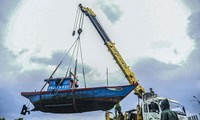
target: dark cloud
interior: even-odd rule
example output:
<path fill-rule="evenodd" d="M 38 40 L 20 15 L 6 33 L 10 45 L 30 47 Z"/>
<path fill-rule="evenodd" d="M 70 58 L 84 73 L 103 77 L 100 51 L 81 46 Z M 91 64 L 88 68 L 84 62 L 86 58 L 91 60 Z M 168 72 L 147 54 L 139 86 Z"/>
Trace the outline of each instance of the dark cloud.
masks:
<path fill-rule="evenodd" d="M 9 90 L 2 89 L 0 88 L 1 93 L 0 96 L 1 100 L 0 105 L 1 106 L 0 109 L 0 117 L 5 116 L 10 116 L 8 115 L 12 113 L 13 112 L 15 112 L 11 109 L 10 108 L 11 103 L 14 107 L 16 105 L 13 105 L 13 100 L 10 98 L 13 96 L 12 93 L 11 94 Z"/>
<path fill-rule="evenodd" d="M 177 49 L 175 49 L 173 50 L 174 54 L 176 54 L 177 56 L 178 52 Z"/>
<path fill-rule="evenodd" d="M 50 58 L 42 57 L 32 57 L 31 56 L 30 61 L 38 64 L 50 65 L 54 65 L 57 66 L 63 58 L 64 57 L 66 53 L 65 53 L 61 51 L 57 51 L 53 52 Z M 63 71 L 67 71 L 67 70 L 69 66 L 71 60 L 71 64 L 70 66 L 72 69 L 73 71 L 75 64 L 75 59 L 73 58 L 70 57 L 72 56 L 67 55 L 64 60 L 61 66 L 60 67 Z M 82 66 L 81 61 L 79 58 L 77 69 L 78 67 L 77 71 L 78 73 L 82 73 Z M 89 73 L 91 71 L 91 67 L 87 66 L 89 65 L 83 64 L 85 73 Z"/>
<path fill-rule="evenodd" d="M 29 49 L 21 49 L 23 50 L 19 51 L 18 55 L 21 55 L 29 51 L 27 50 Z"/>
<path fill-rule="evenodd" d="M 10 17 L 13 12 L 13 11 L 17 6 L 19 4 L 19 0 L 8 1 L 6 0 L 0 0 L 0 67 L 1 65 L 0 74 L 0 79 L 1 79 L 8 75 L 12 75 L 13 71 L 18 70 L 19 68 L 19 66 L 15 64 L 13 60 L 14 60 L 16 56 L 10 51 L 6 48 L 5 47 L 3 42 L 5 41 L 5 36 L 6 28 L 8 27 L 8 23 L 11 17 Z"/>
<path fill-rule="evenodd" d="M 18 91 L 29 91 L 40 90 L 38 89 L 42 88 L 43 82 L 44 84 L 44 79 L 45 79 L 49 78 L 50 74 L 50 72 L 49 74 L 46 70 L 42 69 L 37 70 L 39 69 L 35 70 L 29 70 L 22 72 L 15 77 L 15 78 L 17 81 L 16 87 L 20 90 Z"/>
<path fill-rule="evenodd" d="M 113 23 L 114 23 L 120 19 L 122 15 L 122 11 L 120 9 L 118 5 L 112 3 L 108 4 L 107 5 L 105 1 L 98 1 L 98 5 L 100 5 L 100 7 L 103 11 L 103 12 L 106 16 L 108 20 L 109 20 Z"/>
<path fill-rule="evenodd" d="M 189 56 L 187 62 L 187 66 L 186 68 L 191 71 L 191 76 L 187 78 L 192 82 L 188 83 L 189 84 L 198 85 L 198 91 L 196 91 L 195 87 L 190 88 L 191 90 L 190 95 L 191 93 L 193 94 L 198 98 L 200 99 L 200 91 L 200 73 L 199 75 L 200 67 L 199 61 L 200 59 L 200 20 L 200 9 L 195 9 L 195 10 L 188 19 L 189 20 L 188 27 L 188 32 L 189 36 L 193 39 L 195 44 L 195 48 Z M 190 100 L 189 105 L 190 103 L 190 108 L 192 108 L 199 111 L 197 112 L 200 113 L 200 107 L 197 107 L 198 102 L 191 102 L 191 100 L 195 100 L 195 99 L 191 97 Z M 197 1 L 199 2 L 196 2 L 196 5 L 200 6 L 200 0 Z M 194 81 L 198 81 L 198 83 L 196 82 Z"/>
<path fill-rule="evenodd" d="M 151 87 L 155 89 L 155 90 L 159 95 L 175 99 L 179 101 L 184 105 L 185 105 L 186 109 L 189 113 L 194 113 L 198 114 L 200 111 L 200 107 L 199 107 L 197 102 L 193 101 L 192 103 L 191 100 L 194 100 L 193 96 L 195 96 L 200 99 L 200 73 L 199 75 L 200 67 L 199 61 L 200 59 L 200 9 L 194 9 L 194 5 L 195 6 L 199 8 L 200 4 L 200 0 L 195 0 L 195 2 L 194 3 L 188 0 L 185 0 L 185 3 L 189 3 L 186 5 L 192 10 L 192 14 L 189 16 L 188 21 L 189 19 L 188 27 L 187 32 L 188 30 L 188 34 L 193 41 L 195 45 L 194 49 L 190 54 L 185 62 L 180 65 L 168 64 L 161 62 L 151 58 L 146 58 L 139 60 L 135 66 L 131 69 L 134 69 L 136 76 L 140 81 L 140 82 L 145 88 L 149 88 Z M 177 50 L 173 52 L 177 53 Z"/>
<path fill-rule="evenodd" d="M 65 55 L 65 53 L 60 51 L 56 51 L 52 53 L 51 58 L 43 57 L 38 57 L 34 56 L 30 58 L 30 61 L 35 63 L 49 65 L 58 65 L 61 60 L 62 60 Z M 66 59 L 67 61 L 70 60 L 70 56 L 66 56 Z"/>
<path fill-rule="evenodd" d="M 8 23 L 11 18 L 11 16 L 10 18 L 11 14 L 15 11 L 15 9 L 20 2 L 20 0 L 11 0 L 13 1 L 5 0 L 0 0 L 0 41 L 1 41 L 5 40 L 3 39 L 5 31 L 5 29 L 8 25 Z"/>
<path fill-rule="evenodd" d="M 147 76 L 152 78 L 150 79 L 158 79 L 156 78 L 164 80 L 168 78 L 169 76 L 170 78 L 169 74 L 176 72 L 179 68 L 179 66 L 171 64 L 167 64 L 156 60 L 152 58 L 147 58 L 139 60 L 137 64 L 135 66 L 137 69 L 137 71 L 134 71 L 138 73 L 136 74 L 140 76 L 145 76 L 145 77 Z M 158 74 L 157 71 L 160 71 L 158 72 L 163 74 Z M 144 71 L 142 72 L 137 72 L 138 71 Z M 148 68 L 152 68 L 152 70 L 151 70 Z"/>
<path fill-rule="evenodd" d="M 200 109 L 200 108 L 196 107 L 197 108 L 193 107 L 196 106 L 189 101 L 191 100 L 193 95 L 200 97 L 200 92 L 199 94 L 200 87 L 198 86 L 199 82 L 200 75 L 198 75 L 198 71 L 194 71 L 194 69 L 191 73 L 192 67 L 193 66 L 187 65 L 191 63 L 187 63 L 183 65 L 177 66 L 179 65 L 169 64 L 163 63 L 152 58 L 144 58 L 136 63 L 133 68 L 136 76 L 136 78 L 140 80 L 140 83 L 148 92 L 148 88 L 154 88 L 155 92 L 156 92 L 161 96 L 162 96 L 178 100 L 179 101 L 186 106 L 186 107 L 188 111 L 197 113 Z"/>
<path fill-rule="evenodd" d="M 190 10 L 191 8 L 192 12 L 196 12 L 200 11 L 200 6 L 199 8 L 200 0 L 191 0 L 193 1 L 189 0 L 182 0 L 186 7 L 187 6 Z"/>
<path fill-rule="evenodd" d="M 188 27 L 189 25 L 188 29 L 188 33 L 193 40 L 194 40 L 196 44 L 195 44 L 197 48 L 200 48 L 200 11 L 198 12 L 196 12 L 192 14 L 191 15 L 188 19 L 189 20 Z"/>
<path fill-rule="evenodd" d="M 17 106 L 16 98 L 20 95 L 17 91 L 16 88 L 17 90 L 16 86 L 12 85 L 17 81 L 16 77 L 18 74 L 21 68 L 20 65 L 16 64 L 15 59 L 16 59 L 16 55 L 15 55 L 4 46 L 5 37 L 9 23 L 12 14 L 20 3 L 20 0 L 14 0 L 10 1 L 6 0 L 0 0 L 0 68 L 0 82 L 1 80 L 0 89 L 0 113 L 0 117 L 5 117 L 8 119 L 14 118 L 18 115 L 16 115 L 16 111 L 18 111 Z"/>
<path fill-rule="evenodd" d="M 0 74 L 0 80 L 2 81 L 6 81 L 6 78 L 15 74 L 20 68 L 20 66 L 16 64 L 15 65 L 15 60 L 16 56 L 4 46 L 5 37 L 6 29 L 7 31 L 9 21 L 11 17 L 10 17 L 13 12 L 14 8 L 19 4 L 19 0 L 9 1 L 1 0 L 0 3 L 0 67 L 1 65 Z"/>
<path fill-rule="evenodd" d="M 16 56 L 11 52 L 3 47 L 0 47 L 0 67 L 1 65 L 0 74 L 0 79 L 2 79 L 6 77 L 7 76 L 12 75 L 20 69 L 20 66 L 16 64 L 15 65 L 15 60 Z"/>

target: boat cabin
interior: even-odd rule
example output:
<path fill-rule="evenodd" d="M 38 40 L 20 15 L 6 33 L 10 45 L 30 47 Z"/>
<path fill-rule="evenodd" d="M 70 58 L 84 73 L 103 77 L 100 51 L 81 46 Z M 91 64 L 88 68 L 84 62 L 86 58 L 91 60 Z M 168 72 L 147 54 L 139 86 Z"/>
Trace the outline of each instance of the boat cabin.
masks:
<path fill-rule="evenodd" d="M 73 88 L 77 88 L 79 87 L 77 83 L 78 80 L 76 80 L 74 81 L 72 77 L 66 77 L 62 78 L 54 78 L 46 79 L 43 81 L 48 82 L 49 86 L 48 85 L 47 91 L 51 91 L 57 89 L 58 91 L 61 90 L 69 90 Z"/>

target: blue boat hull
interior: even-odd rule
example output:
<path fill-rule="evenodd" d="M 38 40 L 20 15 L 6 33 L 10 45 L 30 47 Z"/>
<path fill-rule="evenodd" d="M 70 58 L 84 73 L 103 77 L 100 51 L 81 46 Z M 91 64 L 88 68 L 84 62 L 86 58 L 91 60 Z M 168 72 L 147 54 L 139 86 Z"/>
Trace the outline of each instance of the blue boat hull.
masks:
<path fill-rule="evenodd" d="M 57 90 L 52 91 L 32 92 L 22 92 L 21 95 L 29 99 L 34 106 L 35 108 L 32 110 L 37 111 L 38 111 L 54 113 L 77 113 L 93 111 L 100 110 L 104 110 L 102 111 L 108 110 L 113 108 L 115 104 L 119 102 L 131 92 L 136 86 L 134 85 L 126 85 L 128 86 L 123 86 L 105 87 L 85 88 L 78 89 L 64 90 L 57 91 Z"/>

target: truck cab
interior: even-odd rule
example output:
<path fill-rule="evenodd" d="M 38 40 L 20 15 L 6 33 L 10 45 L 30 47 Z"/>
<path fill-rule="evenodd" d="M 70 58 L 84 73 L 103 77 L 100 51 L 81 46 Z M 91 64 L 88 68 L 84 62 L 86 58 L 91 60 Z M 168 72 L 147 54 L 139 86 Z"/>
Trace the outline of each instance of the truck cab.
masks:
<path fill-rule="evenodd" d="M 167 98 L 161 97 L 159 97 L 156 95 L 149 98 L 145 98 L 144 96 L 143 101 L 141 105 L 142 109 L 141 108 L 142 112 L 143 120 L 160 120 L 161 118 L 162 109 L 161 109 L 160 105 L 163 100 Z M 177 101 L 171 99 L 167 99 L 169 100 L 170 108 L 172 111 L 176 112 L 176 113 L 178 116 L 179 120 L 188 120 L 188 118 L 187 118 L 184 106 L 182 105 Z"/>

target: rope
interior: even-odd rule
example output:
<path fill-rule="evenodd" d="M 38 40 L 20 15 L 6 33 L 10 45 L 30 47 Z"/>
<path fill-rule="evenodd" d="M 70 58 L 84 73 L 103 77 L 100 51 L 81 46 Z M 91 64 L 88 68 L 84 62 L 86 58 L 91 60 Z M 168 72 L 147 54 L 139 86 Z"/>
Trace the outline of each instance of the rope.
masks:
<path fill-rule="evenodd" d="M 82 32 L 83 23 L 84 19 L 84 12 L 83 14 L 79 8 L 78 6 L 76 13 L 74 26 L 72 36 L 76 35 L 75 34 L 76 28 L 77 30 L 77 24 L 79 28 L 77 32 L 78 32 L 78 36 L 76 40 L 72 45 L 70 48 L 59 63 L 53 72 L 50 76 L 49 78 L 43 86 L 40 91 L 40 96 L 39 94 L 40 102 L 40 106 L 43 112 L 42 99 L 42 95 L 41 93 L 44 88 L 53 76 L 57 70 L 63 62 L 66 57 L 73 47 L 74 47 L 73 53 L 70 60 L 69 66 L 66 73 L 65 77 L 67 77 L 71 65 L 72 59 L 76 50 L 77 54 L 76 52 L 76 55 L 75 72 L 74 81 L 73 85 L 75 83 L 77 67 L 78 55 L 79 49 L 80 49 L 82 65 L 83 74 L 85 87 L 86 88 L 85 74 L 84 70 L 83 61 L 81 44 L 80 39 L 80 35 Z M 77 108 L 76 107 L 75 97 L 74 93 L 74 89 L 72 88 L 73 105 L 75 111 L 78 112 Z M 60 85 L 64 79 L 62 79 L 59 84 Z"/>
<path fill-rule="evenodd" d="M 77 112 L 78 113 L 80 111 L 77 110 L 75 98 L 74 91 L 74 89 L 72 89 L 72 93 L 73 103 L 73 107 L 76 113 Z"/>
<path fill-rule="evenodd" d="M 85 88 L 86 88 L 86 84 L 85 75 L 84 65 L 83 62 L 84 64 L 83 59 L 82 52 L 81 41 L 79 39 L 80 45 L 80 52 L 81 56 L 82 68 L 83 73 L 84 83 Z"/>
<path fill-rule="evenodd" d="M 77 50 L 77 56 L 78 56 L 78 51 L 80 50 L 78 50 L 80 46 L 81 61 L 82 63 L 82 69 L 83 73 L 84 85 L 86 89 L 86 86 L 85 73 L 83 62 L 82 50 L 80 38 L 80 34 L 81 34 L 83 30 L 82 31 L 84 19 L 84 13 L 81 12 L 81 14 L 79 20 L 79 25 L 78 34 L 78 38 L 76 39 L 79 39 L 79 46 Z M 75 70 L 74 74 L 75 72 L 75 77 L 76 75 L 77 65 L 77 61 L 78 57 L 77 57 L 76 58 Z"/>
<path fill-rule="evenodd" d="M 83 30 L 82 31 L 84 17 L 84 13 L 81 13 L 80 19 L 79 22 L 79 26 L 78 33 L 80 37 L 80 33 L 81 34 Z"/>
<path fill-rule="evenodd" d="M 51 78 L 52 78 L 55 73 L 66 57 L 71 50 L 74 46 L 75 44 L 75 46 L 72 57 L 71 57 L 69 66 L 66 73 L 65 77 L 67 77 L 71 63 L 75 50 L 75 49 L 77 45 L 78 41 L 80 41 L 80 35 L 82 31 L 84 17 L 84 13 L 82 13 L 79 8 L 78 6 L 76 13 L 74 26 L 73 31 L 73 35 L 75 34 L 74 31 L 76 30 L 77 26 L 78 22 L 79 23 L 79 27 L 78 34 L 79 34 L 77 39 L 76 40 L 72 45 L 68 51 L 60 62 L 55 69 L 49 78 L 47 82 L 46 80 L 46 83 L 45 83 L 40 91 L 41 92 L 47 84 Z M 77 53 L 77 57 L 78 55 L 79 47 L 78 46 Z M 81 16 L 80 13 L 80 11 L 81 12 Z M 60 84 L 62 82 L 61 80 Z M 80 42 L 79 43 L 80 45 Z M 85 77 L 84 78 L 85 80 Z"/>
<path fill-rule="evenodd" d="M 76 43 L 72 54 L 68 68 L 65 76 L 66 78 L 67 76 L 71 65 L 72 59 L 74 55 L 77 44 L 77 43 L 79 39 L 77 38 L 76 42 L 75 40 Z"/>
<path fill-rule="evenodd" d="M 79 22 L 77 22 L 79 18 L 80 14 L 79 16 L 80 12 L 80 10 L 78 6 L 77 9 L 75 19 L 73 31 L 72 36 L 76 35 L 75 34 L 76 29 L 77 27 L 77 23 Z"/>
<path fill-rule="evenodd" d="M 79 42 L 80 44 L 79 40 L 80 42 L 80 37 L 78 37 L 79 39 L 77 43 L 78 43 L 77 48 L 77 49 L 76 53 L 77 51 L 76 55 L 75 66 L 74 68 L 76 68 L 74 70 L 74 74 L 73 87 L 75 86 L 75 83 L 77 70 L 78 65 L 77 67 L 78 60 L 79 46 L 80 46 Z"/>
<path fill-rule="evenodd" d="M 80 45 L 80 37 L 78 37 L 77 45 L 78 43 L 77 48 L 77 50 L 76 53 L 77 51 L 76 56 L 76 60 L 78 60 L 78 56 Z"/>
<path fill-rule="evenodd" d="M 60 62 L 51 75 L 48 80 L 47 82 L 46 80 L 46 82 L 40 91 L 41 92 L 49 81 L 50 79 L 51 78 L 52 78 L 55 73 L 56 72 L 58 68 L 61 64 L 70 51 L 77 41 L 77 39 L 72 45 L 68 51 Z"/>
<path fill-rule="evenodd" d="M 82 13 L 80 18 L 79 27 L 80 28 L 82 29 L 83 25 L 84 17 L 84 13 Z"/>

